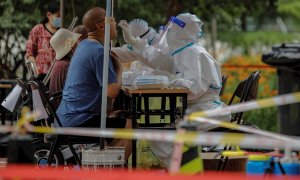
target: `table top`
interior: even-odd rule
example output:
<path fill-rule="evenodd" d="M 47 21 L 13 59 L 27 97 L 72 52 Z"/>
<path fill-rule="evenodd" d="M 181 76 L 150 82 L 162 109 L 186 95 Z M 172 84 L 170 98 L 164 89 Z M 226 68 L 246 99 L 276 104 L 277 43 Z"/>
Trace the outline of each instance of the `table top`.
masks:
<path fill-rule="evenodd" d="M 0 84 L 0 88 L 3 89 L 9 89 L 13 87 L 12 84 Z"/>
<path fill-rule="evenodd" d="M 0 84 L 13 84 L 17 82 L 16 79 L 0 79 Z"/>
<path fill-rule="evenodd" d="M 204 159 L 210 159 L 219 160 L 220 157 L 219 152 L 201 152 L 200 155 L 201 153 L 201 158 Z M 234 157 L 229 157 L 229 159 L 247 159 L 247 156 L 232 156 Z"/>
<path fill-rule="evenodd" d="M 176 94 L 180 93 L 181 95 L 181 93 L 186 94 L 189 92 L 187 89 L 133 89 L 129 86 L 126 86 L 122 87 L 122 88 L 125 93 L 132 94 Z"/>

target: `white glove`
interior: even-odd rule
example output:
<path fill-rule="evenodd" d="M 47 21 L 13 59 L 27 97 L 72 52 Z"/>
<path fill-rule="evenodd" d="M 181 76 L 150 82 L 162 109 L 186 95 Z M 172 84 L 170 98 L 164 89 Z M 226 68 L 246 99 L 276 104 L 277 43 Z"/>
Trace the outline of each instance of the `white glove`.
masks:
<path fill-rule="evenodd" d="M 182 88 L 191 89 L 191 88 L 193 84 L 193 82 L 192 81 L 181 78 L 177 79 L 175 79 L 169 82 L 169 87 L 172 88 L 176 88 L 180 87 Z"/>
<path fill-rule="evenodd" d="M 119 26 L 122 28 L 123 36 L 124 39 L 126 43 L 131 44 L 133 46 L 137 45 L 138 44 L 138 40 L 134 37 L 133 37 L 131 33 L 130 28 L 126 20 L 121 20 L 118 25 Z"/>

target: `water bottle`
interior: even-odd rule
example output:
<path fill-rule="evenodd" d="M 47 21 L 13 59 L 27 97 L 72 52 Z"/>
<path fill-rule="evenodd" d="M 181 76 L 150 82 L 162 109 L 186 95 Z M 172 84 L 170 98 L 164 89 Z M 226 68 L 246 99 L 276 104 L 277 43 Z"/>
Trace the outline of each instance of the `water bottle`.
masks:
<path fill-rule="evenodd" d="M 283 168 L 286 175 L 300 175 L 300 163 L 298 162 L 295 162 L 291 163 L 281 163 L 282 167 Z M 277 175 L 282 175 L 283 173 L 280 168 L 278 163 L 276 163 L 275 166 L 273 173 Z"/>
<path fill-rule="evenodd" d="M 270 163 L 270 156 L 266 155 L 249 155 L 248 160 L 246 166 L 246 172 L 247 174 L 256 175 L 263 175 L 265 172 L 268 167 L 269 169 Z"/>
<path fill-rule="evenodd" d="M 284 174 L 289 175 L 300 175 L 300 163 L 297 155 L 293 153 L 291 158 L 273 159 L 275 160 L 275 164 L 273 174 L 280 175 Z"/>

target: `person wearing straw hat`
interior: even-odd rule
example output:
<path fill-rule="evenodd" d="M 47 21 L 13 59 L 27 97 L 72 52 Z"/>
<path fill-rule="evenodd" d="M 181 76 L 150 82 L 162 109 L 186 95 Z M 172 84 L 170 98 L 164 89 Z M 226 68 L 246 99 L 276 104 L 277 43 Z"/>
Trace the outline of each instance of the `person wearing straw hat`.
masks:
<path fill-rule="evenodd" d="M 73 32 L 78 34 L 82 34 L 81 35 L 77 41 L 76 44 L 76 48 L 77 46 L 82 40 L 87 38 L 87 32 L 84 27 L 83 25 L 76 25 L 78 26 L 74 27 Z M 56 63 L 57 59 L 54 58 L 54 61 L 53 61 L 51 66 L 46 76 L 43 80 L 43 83 L 48 87 L 49 87 L 50 79 L 51 76 L 53 72 L 53 68 L 55 63 Z M 56 87 L 56 90 L 62 90 L 63 88 L 64 87 L 57 89 Z M 73 52 L 72 53 L 73 55 Z M 64 79 L 65 81 L 65 78 Z"/>
<path fill-rule="evenodd" d="M 50 94 L 52 94 L 56 92 L 62 91 L 64 86 L 71 58 L 76 48 L 78 40 L 79 40 L 82 35 L 77 33 L 72 32 L 66 29 L 61 28 L 56 32 L 50 40 L 50 44 L 51 46 L 55 51 L 56 56 L 55 57 L 55 61 L 53 67 L 51 71 L 49 89 Z M 57 100 L 54 104 L 56 109 L 60 103 L 60 100 Z"/>

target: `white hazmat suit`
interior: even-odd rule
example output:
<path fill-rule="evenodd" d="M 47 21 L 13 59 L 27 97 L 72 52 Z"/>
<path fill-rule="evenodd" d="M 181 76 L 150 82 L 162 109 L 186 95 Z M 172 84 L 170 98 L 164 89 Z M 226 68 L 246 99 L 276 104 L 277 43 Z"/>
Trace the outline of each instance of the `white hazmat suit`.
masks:
<path fill-rule="evenodd" d="M 188 98 L 188 108 L 191 112 L 212 109 L 221 108 L 225 105 L 220 100 L 219 95 L 222 85 L 222 78 L 219 64 L 206 50 L 198 41 L 202 34 L 202 21 L 194 15 L 187 13 L 179 14 L 176 18 L 185 23 L 184 27 L 181 27 L 174 24 L 169 28 L 164 28 L 167 30 L 166 37 L 166 41 L 169 47 L 162 50 L 158 45 L 148 45 L 145 40 L 132 37 L 128 28 L 124 21 L 119 24 L 123 30 L 124 39 L 133 46 L 135 52 L 143 56 L 143 62 L 150 67 L 155 69 L 166 71 L 175 76 L 174 83 L 187 87 L 190 91 Z"/>
<path fill-rule="evenodd" d="M 158 42 L 167 42 L 169 48 L 162 49 L 158 46 L 161 44 L 156 44 L 150 46 L 142 40 L 131 36 L 125 23 L 121 22 L 120 26 L 122 27 L 124 39 L 134 47 L 134 51 L 142 55 L 147 62 L 143 62 L 153 68 L 169 72 L 175 76 L 173 83 L 178 86 L 182 86 L 188 88 L 190 92 L 188 95 L 188 106 L 189 112 L 201 111 L 211 109 L 218 109 L 222 108 L 226 105 L 220 101 L 219 95 L 222 85 L 222 81 L 220 67 L 219 63 L 214 59 L 198 41 L 202 34 L 202 21 L 194 15 L 187 13 L 177 15 L 176 17 L 180 24 L 170 23 L 165 28 L 166 36 L 161 38 Z M 161 158 L 168 167 L 172 152 L 172 144 L 152 142 L 151 148 L 157 156 Z M 200 124 L 200 129 L 205 130 L 212 127 L 210 125 Z M 230 120 L 230 115 L 215 118 L 228 121 Z"/>

